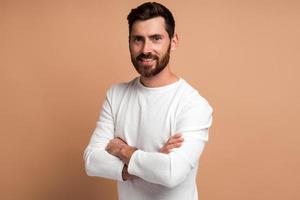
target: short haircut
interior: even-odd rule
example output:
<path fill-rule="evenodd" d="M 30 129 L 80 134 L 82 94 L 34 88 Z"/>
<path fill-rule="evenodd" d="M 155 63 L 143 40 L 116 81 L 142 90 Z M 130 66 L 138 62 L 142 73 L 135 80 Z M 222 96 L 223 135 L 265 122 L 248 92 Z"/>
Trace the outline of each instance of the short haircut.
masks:
<path fill-rule="evenodd" d="M 132 9 L 131 11 L 127 17 L 129 28 L 129 36 L 131 33 L 134 22 L 138 20 L 142 20 L 142 21 L 157 17 L 162 17 L 164 18 L 166 27 L 165 27 L 170 39 L 173 38 L 174 34 L 175 26 L 175 21 L 172 14 L 170 10 L 161 4 L 154 2 L 147 2 L 142 4 L 136 8 Z"/>

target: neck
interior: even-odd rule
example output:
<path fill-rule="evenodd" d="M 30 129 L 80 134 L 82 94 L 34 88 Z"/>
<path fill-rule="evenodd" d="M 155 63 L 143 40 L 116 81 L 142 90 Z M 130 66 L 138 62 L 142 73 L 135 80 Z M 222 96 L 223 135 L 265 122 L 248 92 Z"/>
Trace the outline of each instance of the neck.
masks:
<path fill-rule="evenodd" d="M 173 73 L 168 64 L 168 66 L 164 67 L 166 68 L 158 74 L 152 77 L 143 77 L 142 75 L 140 79 L 142 84 L 147 87 L 160 87 L 171 84 L 172 83 L 176 82 L 179 78 Z"/>

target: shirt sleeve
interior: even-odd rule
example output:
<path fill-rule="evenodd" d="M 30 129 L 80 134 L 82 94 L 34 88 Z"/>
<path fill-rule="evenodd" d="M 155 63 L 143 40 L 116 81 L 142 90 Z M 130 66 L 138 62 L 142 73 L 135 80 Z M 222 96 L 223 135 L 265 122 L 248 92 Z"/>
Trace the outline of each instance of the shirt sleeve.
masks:
<path fill-rule="evenodd" d="M 85 169 L 87 174 L 90 176 L 94 176 L 106 178 L 116 180 L 123 181 L 122 176 L 122 172 L 124 164 L 119 158 L 112 155 L 108 153 L 105 149 L 110 140 L 114 138 L 114 126 L 112 110 L 111 104 L 110 89 L 107 93 L 106 98 L 103 104 L 99 119 L 97 122 L 96 128 L 93 133 L 89 143 L 84 152 Z"/>
<path fill-rule="evenodd" d="M 171 153 L 166 154 L 155 152 L 145 152 L 141 150 L 135 151 L 130 160 L 128 167 L 128 172 L 141 178 L 149 182 L 163 185 L 169 187 L 175 187 L 185 179 L 194 167 L 195 167 L 204 148 L 205 143 L 208 139 L 208 130 L 212 123 L 212 114 L 213 110 L 204 98 L 203 98 L 197 93 L 187 102 L 177 117 L 176 124 L 176 133 L 182 133 L 184 141 L 181 147 L 173 149 Z"/>

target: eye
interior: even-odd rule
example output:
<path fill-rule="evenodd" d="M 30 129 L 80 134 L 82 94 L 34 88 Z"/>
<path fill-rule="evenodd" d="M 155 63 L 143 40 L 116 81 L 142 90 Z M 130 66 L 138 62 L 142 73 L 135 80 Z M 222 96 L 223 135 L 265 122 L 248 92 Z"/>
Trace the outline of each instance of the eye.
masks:
<path fill-rule="evenodd" d="M 135 36 L 133 37 L 132 38 L 133 42 L 139 42 L 143 41 L 143 38 L 139 36 Z"/>
<path fill-rule="evenodd" d="M 158 35 L 153 35 L 152 38 L 152 40 L 157 41 L 161 40 L 162 38 L 162 36 Z"/>

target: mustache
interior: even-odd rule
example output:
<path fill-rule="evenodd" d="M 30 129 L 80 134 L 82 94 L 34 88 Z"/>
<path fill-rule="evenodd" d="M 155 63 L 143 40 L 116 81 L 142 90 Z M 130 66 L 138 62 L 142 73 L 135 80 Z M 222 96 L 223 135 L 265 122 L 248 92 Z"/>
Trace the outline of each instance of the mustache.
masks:
<path fill-rule="evenodd" d="M 137 56 L 138 61 L 139 60 L 144 59 L 158 59 L 158 57 L 157 56 L 152 54 L 153 53 L 146 53 L 148 54 L 141 53 L 141 54 Z"/>

